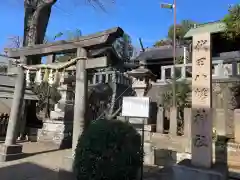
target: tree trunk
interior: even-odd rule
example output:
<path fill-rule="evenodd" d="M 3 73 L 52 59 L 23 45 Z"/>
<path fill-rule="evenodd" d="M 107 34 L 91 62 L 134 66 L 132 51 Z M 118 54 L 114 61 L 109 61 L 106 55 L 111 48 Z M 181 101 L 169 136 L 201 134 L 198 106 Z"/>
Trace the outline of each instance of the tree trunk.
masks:
<path fill-rule="evenodd" d="M 32 46 L 36 44 L 42 44 L 44 40 L 45 35 L 51 12 L 51 9 L 54 4 L 58 0 L 24 0 L 25 17 L 24 18 L 24 29 L 23 46 Z M 41 57 L 39 56 L 33 56 L 31 57 L 27 57 L 25 62 L 21 62 L 29 65 L 34 64 L 40 64 L 41 62 Z M 36 107 L 36 103 L 35 101 L 31 101 L 31 105 L 32 107 Z M 32 119 L 33 122 L 36 119 Z"/>
<path fill-rule="evenodd" d="M 23 46 L 31 46 L 37 44 L 42 44 L 45 36 L 46 31 L 50 16 L 51 12 L 51 9 L 53 5 L 57 0 L 24 0 L 25 17 L 24 18 L 24 31 Z M 40 64 L 41 62 L 41 57 L 30 57 L 32 58 L 27 58 L 27 62 L 23 63 L 30 64 Z"/>

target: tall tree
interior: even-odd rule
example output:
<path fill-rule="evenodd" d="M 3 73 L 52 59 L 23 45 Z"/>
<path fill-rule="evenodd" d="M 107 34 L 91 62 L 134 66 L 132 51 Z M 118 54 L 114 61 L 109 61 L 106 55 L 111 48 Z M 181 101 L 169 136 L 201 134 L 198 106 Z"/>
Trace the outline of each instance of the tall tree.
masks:
<path fill-rule="evenodd" d="M 55 4 L 57 0 L 24 0 L 24 8 L 25 12 L 24 21 L 24 31 L 23 46 L 30 46 L 36 44 L 42 44 L 44 40 L 45 35 L 51 12 L 51 7 L 52 9 L 53 4 Z M 34 57 L 36 58 L 32 59 L 34 58 L 28 58 L 26 63 L 29 64 L 36 64 L 41 63 L 41 58 Z"/>
<path fill-rule="evenodd" d="M 185 43 L 184 39 L 184 35 L 193 27 L 194 27 L 195 22 L 191 20 L 183 20 L 181 23 L 176 25 L 176 38 L 177 44 L 180 44 Z M 172 25 L 169 27 L 168 34 L 168 38 L 171 40 L 173 40 L 174 34 L 174 25 Z"/>
<path fill-rule="evenodd" d="M 235 4 L 237 5 L 230 6 L 228 12 L 228 14 L 226 14 L 222 21 L 226 24 L 226 29 L 225 34 L 224 32 L 226 38 L 234 40 L 232 39 L 235 39 L 240 38 L 240 4 Z"/>
<path fill-rule="evenodd" d="M 43 43 L 47 27 L 51 13 L 51 9 L 53 5 L 58 1 L 56 0 L 24 0 L 25 17 L 24 18 L 24 31 L 23 46 L 30 46 L 36 44 L 41 44 Z M 37 58 L 32 59 L 28 59 L 25 63 L 30 64 L 37 64 L 41 62 L 41 59 L 36 57 Z M 94 3 L 98 5 L 101 9 L 104 9 L 104 7 L 100 0 L 86 0 L 90 3 Z"/>
<path fill-rule="evenodd" d="M 123 61 L 128 62 L 129 62 L 131 58 L 133 55 L 134 48 L 133 47 L 131 37 L 127 34 L 125 33 L 123 36 L 123 37 L 117 39 L 113 45 L 117 53 L 123 60 Z"/>
<path fill-rule="evenodd" d="M 187 32 L 192 28 L 193 28 L 196 23 L 197 22 L 195 22 L 191 20 L 184 20 L 180 22 L 182 23 L 176 25 L 176 39 L 177 45 L 186 44 L 188 44 L 188 41 L 184 40 L 184 37 Z M 169 45 L 172 45 L 174 34 L 174 25 L 171 25 L 168 30 L 168 35 L 166 39 L 163 39 L 156 42 L 154 42 L 156 43 L 152 46 L 157 47 Z"/>
<path fill-rule="evenodd" d="M 160 40 L 154 43 L 156 44 L 152 45 L 155 47 L 159 47 L 168 45 L 172 45 L 172 41 L 168 39 L 163 39 L 161 40 Z"/>

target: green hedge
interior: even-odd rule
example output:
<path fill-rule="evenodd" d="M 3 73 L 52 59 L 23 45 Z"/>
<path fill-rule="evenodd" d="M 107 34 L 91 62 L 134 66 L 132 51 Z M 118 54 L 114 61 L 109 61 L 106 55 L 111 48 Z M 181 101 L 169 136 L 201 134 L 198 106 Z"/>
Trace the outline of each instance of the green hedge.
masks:
<path fill-rule="evenodd" d="M 133 180 L 137 178 L 138 172 L 143 160 L 142 155 L 141 137 L 138 133 L 132 126 L 127 123 L 115 120 L 96 120 L 98 121 L 93 121 L 79 139 L 79 141 L 76 149 L 75 158 L 74 169 L 78 180 Z"/>

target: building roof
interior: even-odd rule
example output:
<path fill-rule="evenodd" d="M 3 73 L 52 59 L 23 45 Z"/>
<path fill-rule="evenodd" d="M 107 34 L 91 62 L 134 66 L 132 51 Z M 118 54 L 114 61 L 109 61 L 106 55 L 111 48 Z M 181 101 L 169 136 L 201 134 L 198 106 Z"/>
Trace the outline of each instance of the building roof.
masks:
<path fill-rule="evenodd" d="M 5 48 L 4 51 L 7 52 L 8 57 L 15 58 L 19 59 L 20 57 L 25 56 L 29 56 L 36 55 L 45 56 L 53 54 L 58 54 L 58 53 L 62 54 L 64 52 L 68 52 L 71 50 L 76 50 L 78 46 L 79 47 L 85 48 L 88 50 L 106 46 L 107 45 L 111 45 L 118 38 L 122 37 L 124 33 L 123 29 L 119 27 L 115 27 L 107 30 L 88 35 L 79 37 L 78 39 L 72 40 L 67 40 L 58 41 L 51 43 L 43 44 L 39 44 L 31 46 L 24 47 L 18 48 Z"/>
<path fill-rule="evenodd" d="M 170 46 L 161 46 L 163 47 L 159 47 L 149 48 L 149 49 L 145 51 L 140 53 L 136 58 L 137 61 L 141 61 L 145 62 L 149 60 L 153 60 L 166 59 L 173 58 L 173 48 Z M 183 55 L 184 52 L 183 47 L 177 47 L 176 50 L 176 57 L 184 56 Z"/>
<path fill-rule="evenodd" d="M 0 62 L 7 63 L 8 61 L 8 57 L 6 55 L 0 54 Z"/>
<path fill-rule="evenodd" d="M 214 22 L 202 24 L 196 26 L 198 27 L 192 28 L 185 34 L 184 38 L 190 38 L 196 34 L 198 34 L 206 32 L 210 32 L 211 34 L 216 33 L 223 32 L 225 30 L 226 26 L 223 22 L 219 21 Z"/>
<path fill-rule="evenodd" d="M 14 95 L 14 91 L 15 87 L 16 76 L 3 74 L 0 74 L 0 98 L 7 98 L 12 99 Z M 31 89 L 26 89 L 25 92 L 24 99 L 29 100 L 38 100 L 38 99 L 37 95 L 30 90 Z"/>

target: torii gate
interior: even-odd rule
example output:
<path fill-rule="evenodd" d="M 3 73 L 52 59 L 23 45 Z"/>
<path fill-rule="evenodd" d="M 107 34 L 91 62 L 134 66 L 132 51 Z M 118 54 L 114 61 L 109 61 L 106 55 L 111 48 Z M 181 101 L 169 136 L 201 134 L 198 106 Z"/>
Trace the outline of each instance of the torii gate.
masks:
<path fill-rule="evenodd" d="M 60 71 L 75 64 L 76 64 L 76 74 L 75 97 L 74 113 L 73 128 L 73 139 L 72 143 L 73 155 L 77 144 L 78 138 L 82 133 L 84 128 L 85 123 L 87 92 L 88 83 L 87 82 L 87 69 L 100 68 L 105 67 L 112 63 L 107 55 L 99 58 L 88 58 L 88 51 L 102 46 L 107 46 L 111 45 L 115 40 L 123 35 L 123 30 L 118 27 L 101 32 L 91 35 L 82 37 L 77 40 L 71 41 L 59 41 L 54 43 L 37 45 L 29 47 L 25 47 L 17 49 L 6 49 L 7 54 L 9 58 L 20 59 L 20 63 L 23 63 L 18 65 L 18 75 L 15 87 L 14 96 L 11 110 L 5 143 L 0 145 L 0 161 L 6 161 L 15 159 L 21 157 L 22 153 L 22 145 L 16 144 L 17 135 L 18 131 L 19 116 L 22 106 L 22 105 L 26 82 L 25 81 L 25 71 L 35 71 L 41 68 L 42 69 L 46 68 Z M 26 57 L 31 56 L 48 56 L 54 59 L 54 54 L 66 52 L 73 50 L 77 51 L 77 57 L 63 64 L 59 67 L 54 67 L 50 65 L 35 65 L 29 66 L 25 65 L 26 61 Z"/>

